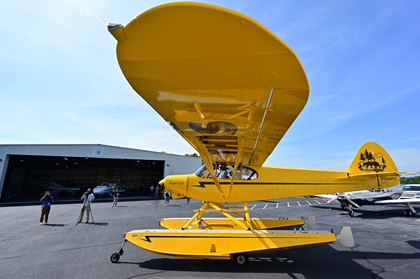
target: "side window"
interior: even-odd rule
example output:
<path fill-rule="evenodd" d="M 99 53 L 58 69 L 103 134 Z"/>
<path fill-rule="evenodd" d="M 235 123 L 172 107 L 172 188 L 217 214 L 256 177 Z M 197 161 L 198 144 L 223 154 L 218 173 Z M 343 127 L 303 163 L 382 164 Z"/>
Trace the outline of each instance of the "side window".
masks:
<path fill-rule="evenodd" d="M 254 170 L 248 167 L 242 167 L 242 179 L 245 180 L 253 180 L 257 178 L 258 177 L 258 173 Z"/>

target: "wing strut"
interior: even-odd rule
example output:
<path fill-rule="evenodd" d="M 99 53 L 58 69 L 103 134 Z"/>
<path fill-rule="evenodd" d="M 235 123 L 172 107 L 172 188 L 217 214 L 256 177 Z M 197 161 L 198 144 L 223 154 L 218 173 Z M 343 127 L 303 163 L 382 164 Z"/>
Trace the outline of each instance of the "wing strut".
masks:
<path fill-rule="evenodd" d="M 254 145 L 252 153 L 249 160 L 249 163 L 251 163 L 253 157 L 256 150 L 261 137 L 261 132 L 263 127 L 265 123 L 265 119 L 267 114 L 267 112 L 271 104 L 271 102 L 274 92 L 274 88 L 272 88 L 270 92 L 270 94 L 267 101 L 266 107 L 265 107 L 263 116 L 258 133 L 257 138 Z"/>
<path fill-rule="evenodd" d="M 229 200 L 232 190 L 234 184 L 233 183 L 236 177 L 237 171 L 239 164 L 239 162 L 242 162 L 243 156 L 243 149 L 244 139 L 242 136 L 239 140 L 238 145 L 238 150 L 235 162 L 234 169 L 232 173 L 228 195 L 228 198 Z"/>
<path fill-rule="evenodd" d="M 203 147 L 203 146 L 200 141 L 196 138 L 194 138 L 195 144 L 195 146 L 202 157 L 202 159 L 208 170 L 214 182 L 224 201 L 227 202 L 227 198 L 221 186 L 220 185 L 218 180 L 214 171 L 214 169 L 210 155 L 207 149 Z"/>
<path fill-rule="evenodd" d="M 201 208 L 195 211 L 196 213 L 183 225 L 182 230 L 188 229 L 192 226 L 201 222 L 204 222 L 203 217 L 206 213 L 219 213 L 223 215 L 233 222 L 231 223 L 234 224 L 238 227 L 244 230 L 248 230 L 253 229 L 253 225 L 251 221 L 250 209 L 247 202 L 244 203 L 244 207 L 242 208 L 239 206 L 229 206 L 231 207 L 220 205 L 222 204 L 205 202 Z M 235 218 L 233 215 L 234 215 L 240 218 Z M 214 209 L 209 209 L 210 206 Z"/>

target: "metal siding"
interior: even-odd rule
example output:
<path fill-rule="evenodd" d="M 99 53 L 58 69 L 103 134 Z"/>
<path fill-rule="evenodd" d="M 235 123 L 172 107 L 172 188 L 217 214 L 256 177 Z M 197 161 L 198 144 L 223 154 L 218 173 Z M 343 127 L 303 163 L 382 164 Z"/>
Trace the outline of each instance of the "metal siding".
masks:
<path fill-rule="evenodd" d="M 142 150 L 111 146 L 96 144 L 87 144 L 63 145 L 59 144 L 57 145 L 0 145 L 0 159 L 2 160 L 0 163 L 0 194 L 3 187 L 5 175 L 7 168 L 7 161 L 6 159 L 8 155 L 21 155 L 44 156 L 73 157 L 104 158 L 102 159 L 127 159 L 150 160 L 158 160 L 165 161 L 164 176 L 175 174 L 183 174 L 192 173 L 200 167 L 202 162 L 200 157 L 195 157 L 172 154 Z M 100 156 L 95 156 L 93 152 L 95 148 L 99 148 L 103 150 L 103 154 Z"/>

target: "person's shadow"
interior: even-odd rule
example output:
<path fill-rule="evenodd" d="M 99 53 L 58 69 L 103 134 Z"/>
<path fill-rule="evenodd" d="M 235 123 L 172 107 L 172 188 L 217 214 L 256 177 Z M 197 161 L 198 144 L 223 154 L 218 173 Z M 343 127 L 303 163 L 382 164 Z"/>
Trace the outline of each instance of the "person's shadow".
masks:
<path fill-rule="evenodd" d="M 64 224 L 53 224 L 47 223 L 49 224 L 45 224 L 45 226 L 58 227 L 63 227 L 66 225 Z"/>
<path fill-rule="evenodd" d="M 87 223 L 83 222 L 79 222 L 81 223 L 77 223 L 76 226 L 79 225 L 93 225 L 102 226 L 106 226 L 110 223 L 102 222 L 89 222 Z"/>

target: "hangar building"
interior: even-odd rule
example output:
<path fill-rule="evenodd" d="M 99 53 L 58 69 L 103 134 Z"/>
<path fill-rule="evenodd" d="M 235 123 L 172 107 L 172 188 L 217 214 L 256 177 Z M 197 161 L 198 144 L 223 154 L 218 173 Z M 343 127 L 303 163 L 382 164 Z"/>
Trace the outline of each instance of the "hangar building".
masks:
<path fill-rule="evenodd" d="M 125 190 L 125 195 L 142 196 L 150 194 L 150 185 L 156 185 L 163 177 L 172 174 L 192 173 L 200 167 L 202 162 L 200 157 L 187 156 L 133 149 L 97 144 L 57 144 L 53 145 L 0 145 L 0 202 L 34 201 L 39 199 L 46 190 L 50 190 L 57 198 L 62 200 L 78 198 L 88 187 L 92 188 L 103 183 L 114 183 L 119 187 Z"/>

